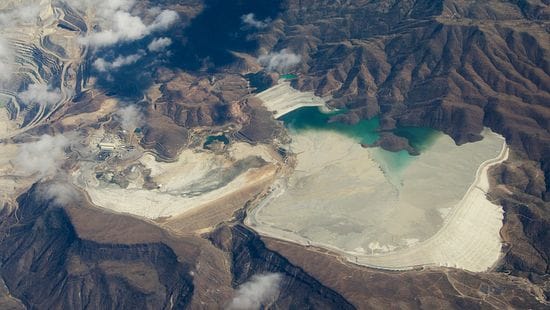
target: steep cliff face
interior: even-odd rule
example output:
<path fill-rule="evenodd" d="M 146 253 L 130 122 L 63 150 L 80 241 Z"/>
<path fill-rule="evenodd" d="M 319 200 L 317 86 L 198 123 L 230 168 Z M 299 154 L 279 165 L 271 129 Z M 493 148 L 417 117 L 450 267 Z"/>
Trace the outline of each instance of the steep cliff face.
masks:
<path fill-rule="evenodd" d="M 185 265 L 179 262 L 172 250 L 165 245 L 158 243 L 130 245 L 102 244 L 81 239 L 77 235 L 65 211 L 50 201 L 42 201 L 36 185 L 30 190 L 19 198 L 19 209 L 10 215 L 3 214 L 0 228 L 3 238 L 0 242 L 0 273 L 10 293 L 21 300 L 29 308 L 44 309 L 61 308 L 76 309 L 89 308 L 150 309 L 183 308 L 189 303 L 193 293 L 193 283 Z"/>
<path fill-rule="evenodd" d="M 277 300 L 271 307 L 278 309 L 287 309 L 291 308 L 302 309 L 355 309 L 352 305 L 336 292 L 323 286 L 320 282 L 306 273 L 301 269 L 293 265 L 285 258 L 279 254 L 266 248 L 264 244 L 256 234 L 241 225 L 231 226 L 223 225 L 210 235 L 210 239 L 214 245 L 229 253 L 234 286 L 243 284 L 256 274 L 269 273 L 279 273 L 283 275 Z"/>

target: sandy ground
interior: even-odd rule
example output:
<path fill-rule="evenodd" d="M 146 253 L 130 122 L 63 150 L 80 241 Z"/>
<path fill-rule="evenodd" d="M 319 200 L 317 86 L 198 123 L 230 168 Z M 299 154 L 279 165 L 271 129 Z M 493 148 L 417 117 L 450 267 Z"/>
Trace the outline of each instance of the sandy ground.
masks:
<path fill-rule="evenodd" d="M 123 213 L 127 213 L 151 219 L 157 219 L 175 216 L 180 216 L 203 205 L 214 202 L 224 196 L 233 194 L 239 191 L 244 187 L 255 182 L 259 182 L 266 178 L 272 177 L 272 169 L 266 170 L 266 174 L 261 174 L 261 178 L 256 177 L 260 174 L 258 169 L 252 169 L 253 171 L 245 173 L 234 180 L 222 188 L 209 192 L 205 194 L 191 197 L 186 197 L 174 192 L 167 192 L 163 190 L 127 189 L 122 189 L 114 185 L 105 188 L 99 187 L 87 187 L 86 189 L 93 203 L 104 208 L 117 212 Z M 250 177 L 254 174 L 254 178 Z"/>
<path fill-rule="evenodd" d="M 292 111 L 302 107 L 313 106 L 318 106 L 323 107 L 327 105 L 324 99 L 314 95 L 313 92 L 301 92 L 291 87 L 289 81 L 280 81 L 279 84 L 264 91 L 255 96 L 262 101 L 268 110 L 274 113 L 274 117 L 278 118 Z"/>
<path fill-rule="evenodd" d="M 17 126 L 15 122 L 9 119 L 9 117 L 7 109 L 3 107 L 0 107 L 0 139 L 8 137 L 10 137 L 12 134 L 17 128 Z"/>
<path fill-rule="evenodd" d="M 277 175 L 277 166 L 271 165 L 263 169 L 258 169 L 248 175 L 249 179 L 254 181 L 246 183 L 245 185 L 232 193 L 228 193 L 213 201 L 202 205 L 198 208 L 174 217 L 162 222 L 162 225 L 178 233 L 196 233 L 201 234 L 209 232 L 219 224 L 232 218 L 237 210 L 241 209 L 253 198 L 259 195 L 273 183 Z"/>
<path fill-rule="evenodd" d="M 488 171 L 491 167 L 499 164 L 508 158 L 509 148 L 504 144 L 501 152 L 496 158 L 485 161 L 478 169 L 475 180 L 459 203 L 452 209 L 451 213 L 447 218 L 444 227 L 429 239 L 413 247 L 392 253 L 375 256 L 356 255 L 357 263 L 391 269 L 404 269 L 408 267 L 434 265 L 460 268 L 478 272 L 485 271 L 494 265 L 501 253 L 501 242 L 499 233 L 502 226 L 503 216 L 502 207 L 494 204 L 488 200 L 486 194 L 489 190 Z M 349 260 L 355 259 L 348 255 Z"/>
<path fill-rule="evenodd" d="M 99 119 L 115 111 L 119 100 L 113 99 L 108 99 L 103 102 L 98 110 L 93 112 L 80 113 L 76 115 L 72 115 L 67 117 L 64 117 L 61 121 L 62 126 L 81 126 L 92 123 L 97 123 Z"/>
<path fill-rule="evenodd" d="M 13 206 L 17 206 L 15 201 L 20 194 L 31 186 L 35 182 L 37 181 L 37 176 L 24 176 L 17 172 L 12 163 L 18 153 L 18 145 L 12 144 L 0 143 L 0 210 L 6 204 Z"/>
<path fill-rule="evenodd" d="M 286 180 L 279 180 L 265 200 L 251 212 L 245 223 L 264 234 L 305 244 L 317 245 L 342 252 L 351 260 L 361 264 L 391 269 L 404 269 L 419 265 L 439 265 L 454 266 L 477 271 L 486 269 L 494 263 L 500 252 L 499 230 L 502 224 L 502 213 L 500 208 L 489 203 L 485 197 L 483 190 L 479 191 L 472 183 L 486 182 L 486 175 L 476 171 L 478 167 L 487 165 L 486 159 L 496 157 L 502 149 L 503 141 L 501 137 L 490 132 L 485 133 L 486 139 L 480 142 L 457 147 L 448 136 L 441 135 L 428 152 L 412 160 L 397 176 L 401 184 L 395 185 L 380 168 L 380 163 L 373 159 L 382 157 L 379 149 L 362 149 L 357 142 L 336 133 L 308 131 L 293 135 L 292 151 L 298 155 L 298 162 L 295 173 Z M 407 255 L 396 258 L 392 255 L 406 250 L 418 253 L 416 259 Z M 472 223 L 478 227 L 481 231 L 471 230 Z M 464 256 L 457 255 L 465 250 Z"/>
<path fill-rule="evenodd" d="M 93 168 L 88 167 L 75 172 L 74 178 L 88 193 L 92 202 L 97 206 L 117 212 L 130 214 L 150 219 L 166 221 L 170 218 L 180 217 L 191 211 L 195 212 L 203 206 L 210 207 L 214 204 L 223 204 L 225 198 L 232 200 L 235 195 L 244 199 L 240 206 L 244 205 L 245 200 L 253 198 L 240 196 L 239 193 L 248 193 L 250 189 L 258 185 L 263 185 L 274 178 L 277 170 L 276 158 L 269 157 L 271 153 L 266 145 L 251 146 L 236 142 L 231 148 L 229 153 L 234 156 L 228 158 L 208 152 L 198 152 L 191 150 L 185 150 L 175 162 L 167 163 L 157 162 L 152 155 L 146 154 L 138 161 L 151 171 L 151 177 L 161 188 L 150 190 L 144 189 L 140 183 L 131 183 L 128 188 L 124 189 L 116 185 L 109 185 L 101 184 L 94 176 Z M 246 168 L 225 184 L 218 185 L 218 176 L 215 172 L 230 168 L 235 162 L 259 154 L 265 156 L 266 164 L 261 167 Z"/>

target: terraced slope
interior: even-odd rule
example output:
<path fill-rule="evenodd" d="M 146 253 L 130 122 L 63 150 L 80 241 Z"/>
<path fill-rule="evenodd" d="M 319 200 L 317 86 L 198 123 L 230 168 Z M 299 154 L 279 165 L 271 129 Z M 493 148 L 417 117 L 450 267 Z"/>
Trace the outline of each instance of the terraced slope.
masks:
<path fill-rule="evenodd" d="M 13 74 L 8 81 L 0 82 L 0 97 L 6 100 L 11 119 L 23 130 L 31 129 L 50 117 L 54 112 L 72 99 L 73 95 L 81 90 L 82 82 L 81 67 L 82 57 L 85 53 L 84 49 L 77 41 L 78 36 L 87 29 L 86 23 L 82 17 L 68 6 L 50 1 L 43 1 L 36 7 L 39 13 L 35 20 L 14 21 L 3 26 L 0 30 L 0 35 L 7 43 L 9 51 L 13 58 L 12 68 Z M 34 84 L 59 92 L 60 96 L 55 102 L 49 102 L 42 98 L 35 98 L 31 101 L 26 101 L 18 95 Z M 9 13 L 18 5 L 17 1 L 10 0 L 0 4 L 0 10 L 4 13 Z"/>

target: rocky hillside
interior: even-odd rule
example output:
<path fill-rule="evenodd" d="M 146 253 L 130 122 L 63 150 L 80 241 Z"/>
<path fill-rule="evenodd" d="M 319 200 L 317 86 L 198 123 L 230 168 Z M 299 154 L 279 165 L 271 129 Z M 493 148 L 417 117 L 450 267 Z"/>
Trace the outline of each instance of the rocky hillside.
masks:
<path fill-rule="evenodd" d="M 30 191 L 19 198 L 19 209 L 11 215 L 3 215 L 0 228 L 3 238 L 0 242 L 0 273 L 10 293 L 18 298 L 29 308 L 42 309 L 74 309 L 95 308 L 154 309 L 183 308 L 189 303 L 194 291 L 193 283 L 188 271 L 188 266 L 179 262 L 177 257 L 167 245 L 156 243 L 127 245 L 121 244 L 101 244 L 78 237 L 66 212 L 52 201 L 41 200 L 38 186 L 34 186 Z"/>
<path fill-rule="evenodd" d="M 287 0 L 281 17 L 274 22 L 272 28 L 261 35 L 262 46 L 267 50 L 280 50 L 286 47 L 301 55 L 302 62 L 298 70 L 302 75 L 293 85 L 301 90 L 314 90 L 318 95 L 333 95 L 332 106 L 349 108 L 348 121 L 380 115 L 386 130 L 398 125 L 426 126 L 444 131 L 453 137 L 459 144 L 480 139 L 479 134 L 484 125 L 504 135 L 516 151 L 531 159 L 541 162 L 546 175 L 546 183 L 550 185 L 550 108 L 550 42 L 548 34 L 550 7 L 547 2 L 538 0 L 516 1 L 405 0 L 401 1 L 341 1 Z"/>
<path fill-rule="evenodd" d="M 290 264 L 288 260 L 276 252 L 268 250 L 258 236 L 243 226 L 224 226 L 220 227 L 210 236 L 210 240 L 219 248 L 228 253 L 231 258 L 231 270 L 233 277 L 233 285 L 239 285 L 245 283 L 251 276 L 257 273 L 279 273 L 283 275 L 282 288 L 277 300 L 272 306 L 279 309 L 299 308 L 304 309 L 353 309 L 354 307 L 341 296 L 333 291 L 325 287 L 317 280 L 307 274 L 301 269 Z M 317 288 L 314 293 L 308 290 L 313 287 Z M 296 294 L 296 292 L 309 292 L 306 294 Z"/>
<path fill-rule="evenodd" d="M 121 215 L 109 214 L 83 206 L 87 204 L 83 199 L 79 205 L 62 207 L 52 200 L 43 200 L 40 185 L 36 185 L 18 199 L 19 207 L 16 212 L 5 211 L 1 214 L 0 231 L 4 237 L 0 240 L 0 277 L 5 283 L 5 288 L 0 285 L 0 305 L 12 308 L 19 308 L 23 305 L 32 309 L 154 309 L 217 308 L 228 306 L 232 299 L 232 291 L 255 276 L 268 273 L 281 275 L 279 287 L 273 306 L 279 308 L 287 308 L 291 305 L 301 308 L 316 307 L 326 309 L 336 308 L 349 309 L 354 308 L 341 295 L 328 288 L 278 254 L 266 248 L 258 236 L 241 226 L 223 225 L 210 237 L 213 243 L 196 236 L 172 237 L 153 225 Z"/>

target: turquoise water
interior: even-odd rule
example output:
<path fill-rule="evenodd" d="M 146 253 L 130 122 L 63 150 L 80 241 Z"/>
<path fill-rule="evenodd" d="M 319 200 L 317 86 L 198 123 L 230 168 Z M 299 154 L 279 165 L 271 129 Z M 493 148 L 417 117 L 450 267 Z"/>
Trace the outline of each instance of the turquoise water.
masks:
<path fill-rule="evenodd" d="M 329 120 L 332 116 L 343 113 L 342 111 L 338 111 L 326 113 L 321 112 L 318 107 L 303 107 L 280 117 L 280 118 L 290 130 L 300 131 L 305 130 L 328 130 L 338 132 L 356 140 L 360 143 L 374 143 L 379 137 L 377 130 L 379 126 L 379 118 L 373 118 L 369 120 L 363 120 L 356 124 L 350 125 L 339 122 L 329 122 Z"/>
<path fill-rule="evenodd" d="M 380 136 L 378 129 L 380 125 L 378 116 L 369 120 L 364 120 L 352 125 L 339 122 L 329 122 L 330 117 L 346 111 L 338 111 L 326 113 L 321 112 L 318 107 L 304 107 L 291 112 L 285 115 L 280 118 L 290 130 L 298 132 L 306 130 L 327 130 L 340 133 L 349 137 L 360 143 L 372 144 L 378 140 Z M 384 150 L 380 148 L 376 148 L 371 152 L 374 158 L 380 165 L 382 169 L 391 176 L 395 176 L 398 174 L 414 160 L 416 156 L 409 155 L 407 151 L 392 152 Z M 404 137 L 408 139 L 411 145 L 421 153 L 429 149 L 438 135 L 438 132 L 432 129 L 416 127 L 400 127 L 393 131 L 396 135 Z"/>
<path fill-rule="evenodd" d="M 229 139 L 223 134 L 221 135 L 208 136 L 204 144 L 203 145 L 204 148 L 213 143 L 217 141 L 224 143 L 226 146 L 229 142 Z"/>
<path fill-rule="evenodd" d="M 296 79 L 297 77 L 297 75 L 293 74 L 286 74 L 279 76 L 283 79 L 289 80 Z"/>
<path fill-rule="evenodd" d="M 397 127 L 393 132 L 395 135 L 407 138 L 411 146 L 420 152 L 424 151 L 430 148 L 434 143 L 440 132 L 430 128 L 422 127 Z"/>

